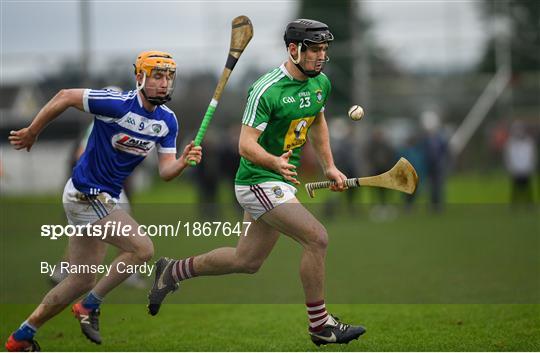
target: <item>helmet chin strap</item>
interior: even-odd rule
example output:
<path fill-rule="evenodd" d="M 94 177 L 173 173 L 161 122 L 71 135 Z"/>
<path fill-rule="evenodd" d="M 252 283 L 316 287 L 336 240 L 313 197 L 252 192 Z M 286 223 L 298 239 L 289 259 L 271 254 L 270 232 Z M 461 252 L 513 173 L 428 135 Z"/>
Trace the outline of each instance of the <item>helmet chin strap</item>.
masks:
<path fill-rule="evenodd" d="M 308 77 L 312 78 L 318 76 L 322 71 L 324 67 L 324 63 L 329 61 L 329 57 L 326 57 L 326 59 L 322 66 L 320 71 L 314 70 L 306 70 L 300 65 L 301 57 L 301 53 L 302 43 L 298 43 L 298 54 L 296 59 L 292 57 L 292 55 L 288 49 L 289 58 L 291 59 L 291 60 L 295 65 L 302 73 Z"/>
<path fill-rule="evenodd" d="M 154 105 L 161 105 L 171 100 L 171 96 L 169 94 L 163 97 L 148 97 L 144 89 L 144 87 L 146 80 L 146 72 L 143 72 L 143 78 L 141 83 L 140 86 L 137 80 L 136 85 L 136 89 L 142 93 L 145 99 L 149 102 Z"/>
<path fill-rule="evenodd" d="M 292 57 L 290 50 L 288 50 L 288 53 L 291 60 L 295 65 L 298 65 L 300 62 L 301 57 L 301 53 L 302 43 L 298 43 L 298 54 L 296 59 Z"/>

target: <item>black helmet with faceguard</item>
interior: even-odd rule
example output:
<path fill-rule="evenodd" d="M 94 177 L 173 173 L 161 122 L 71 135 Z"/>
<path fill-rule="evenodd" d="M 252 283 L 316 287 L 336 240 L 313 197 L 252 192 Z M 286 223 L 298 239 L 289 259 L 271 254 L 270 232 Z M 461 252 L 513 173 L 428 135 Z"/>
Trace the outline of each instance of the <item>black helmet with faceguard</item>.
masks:
<path fill-rule="evenodd" d="M 324 23 L 318 21 L 307 19 L 297 19 L 288 24 L 284 35 L 284 39 L 287 47 L 291 43 L 301 43 L 305 46 L 308 46 L 312 44 L 318 44 L 332 41 L 334 38 L 327 25 Z"/>
<path fill-rule="evenodd" d="M 288 47 L 290 43 L 294 43 L 298 45 L 300 51 L 304 51 L 310 46 L 316 44 L 328 43 L 333 41 L 334 37 L 326 24 L 318 21 L 307 19 L 298 19 L 289 23 L 286 28 L 284 35 L 284 40 L 287 47 Z M 306 70 L 300 66 L 300 52 L 298 54 L 298 58 L 291 58 L 293 62 L 299 69 L 304 74 L 309 77 L 314 77 L 321 73 L 323 66 L 320 71 L 314 70 Z M 328 56 L 324 61 L 328 61 Z"/>

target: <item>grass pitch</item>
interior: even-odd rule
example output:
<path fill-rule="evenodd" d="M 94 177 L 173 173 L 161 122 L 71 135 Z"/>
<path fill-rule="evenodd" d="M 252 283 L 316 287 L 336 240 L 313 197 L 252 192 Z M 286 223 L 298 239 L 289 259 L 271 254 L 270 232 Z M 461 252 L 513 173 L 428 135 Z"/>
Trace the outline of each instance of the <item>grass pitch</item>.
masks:
<path fill-rule="evenodd" d="M 303 305 L 284 304 L 280 305 L 204 304 L 189 305 L 185 304 L 165 305 L 158 316 L 149 318 L 143 305 L 104 304 L 101 321 L 103 345 L 97 346 L 91 343 L 81 334 L 77 323 L 67 310 L 52 320 L 40 330 L 37 337 L 43 349 L 57 351 L 289 351 L 528 351 L 538 351 L 540 347 L 538 328 L 540 324 L 540 307 L 536 305 L 386 305 L 382 304 L 362 305 L 328 305 L 331 311 L 340 314 L 345 320 L 363 323 L 367 328 L 367 333 L 358 340 L 346 345 L 336 345 L 318 348 L 308 340 Z M 2 305 L 2 336 L 7 337 L 11 330 L 32 307 L 28 305 Z"/>
<path fill-rule="evenodd" d="M 146 313 L 146 290 L 133 289 L 124 285 L 111 292 L 102 308 L 101 327 L 104 344 L 97 347 L 83 337 L 75 320 L 67 309 L 45 325 L 36 337 L 44 350 L 73 351 L 434 351 L 540 351 L 540 231 L 537 208 L 510 210 L 501 193 L 492 199 L 462 178 L 450 187 L 455 197 L 471 195 L 467 190 L 474 190 L 479 198 L 466 203 L 451 203 L 443 214 L 435 214 L 419 209 L 411 214 L 396 208 L 388 219 L 372 218 L 372 210 L 367 204 L 357 203 L 354 210 L 339 205 L 333 217 L 325 217 L 324 191 L 319 202 L 307 206 L 322 219 L 330 234 L 330 244 L 327 260 L 327 309 L 346 322 L 365 325 L 368 333 L 347 345 L 316 348 L 307 337 L 307 322 L 298 272 L 301 250 L 297 244 L 283 236 L 259 274 L 199 278 L 184 282 L 180 291 L 170 296 L 158 316 L 152 317 Z M 1 226 L 0 336 L 4 339 L 24 320 L 49 287 L 46 276 L 38 273 L 39 261 L 55 262 L 61 257 L 65 242 L 39 239 L 39 226 L 44 223 L 63 224 L 62 211 L 57 199 L 2 199 Z M 169 189 L 160 188 L 154 193 L 141 194 L 134 208 L 135 218 L 142 223 L 153 224 L 200 218 L 189 194 L 174 184 Z M 157 256 L 183 257 L 207 251 L 218 246 L 235 246 L 235 237 L 180 237 L 154 240 Z M 20 222 L 19 214 L 32 214 L 25 222 Z M 487 183 L 484 189 L 495 190 L 497 185 Z M 178 204 L 180 197 L 188 203 Z"/>

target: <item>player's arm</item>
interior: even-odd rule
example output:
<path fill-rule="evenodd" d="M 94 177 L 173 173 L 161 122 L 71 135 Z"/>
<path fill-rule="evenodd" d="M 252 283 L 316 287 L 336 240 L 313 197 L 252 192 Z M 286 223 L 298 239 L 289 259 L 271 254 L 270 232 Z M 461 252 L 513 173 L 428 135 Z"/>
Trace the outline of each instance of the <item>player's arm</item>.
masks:
<path fill-rule="evenodd" d="M 175 153 L 158 153 L 158 160 L 159 174 L 162 179 L 166 181 L 169 181 L 178 176 L 182 173 L 184 169 L 188 166 L 187 161 L 192 160 L 196 161 L 197 165 L 201 161 L 202 157 L 202 147 L 198 146 L 195 146 L 193 141 L 185 147 L 183 152 L 181 156 L 177 160 Z"/>
<path fill-rule="evenodd" d="M 280 156 L 276 156 L 269 153 L 258 143 L 258 139 L 262 132 L 255 128 L 246 125 L 242 125 L 239 141 L 239 154 L 243 157 L 255 164 L 267 169 L 272 170 L 282 175 L 286 179 L 296 184 L 300 184 L 296 178 L 297 174 L 295 166 L 289 163 L 289 158 L 292 153 L 291 149 Z"/>
<path fill-rule="evenodd" d="M 83 109 L 83 97 L 84 89 L 63 89 L 58 92 L 39 112 L 28 127 L 15 131 L 10 131 L 9 142 L 18 150 L 26 148 L 29 151 L 39 135 L 48 123 L 49 123 L 70 107 L 74 107 L 82 111 Z"/>
<path fill-rule="evenodd" d="M 334 181 L 338 184 L 330 187 L 334 191 L 343 191 L 345 187 L 344 181 L 348 178 L 340 171 L 339 171 L 335 165 L 331 150 L 330 143 L 328 126 L 323 112 L 320 111 L 311 126 L 309 132 L 310 142 L 315 151 L 320 164 L 326 177 L 330 180 Z"/>

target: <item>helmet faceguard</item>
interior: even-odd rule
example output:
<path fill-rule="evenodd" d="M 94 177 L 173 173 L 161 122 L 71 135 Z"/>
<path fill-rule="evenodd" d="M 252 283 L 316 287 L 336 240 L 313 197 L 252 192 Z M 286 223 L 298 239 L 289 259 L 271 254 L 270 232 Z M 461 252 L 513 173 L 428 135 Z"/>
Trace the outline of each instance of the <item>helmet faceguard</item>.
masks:
<path fill-rule="evenodd" d="M 135 65 L 135 75 L 142 74 L 142 81 L 137 83 L 136 89 L 141 91 L 144 97 L 152 104 L 157 105 L 161 105 L 171 100 L 175 85 L 176 71 L 176 64 L 171 54 L 159 51 L 147 51 L 142 53 L 138 56 Z M 166 79 L 167 83 L 166 91 L 164 95 L 157 95 L 150 97 L 145 90 L 148 77 L 158 80 Z"/>
<path fill-rule="evenodd" d="M 320 70 L 305 70 L 300 63 L 301 53 L 303 51 L 305 52 L 309 46 L 316 44 L 328 43 L 333 41 L 334 37 L 330 31 L 327 25 L 321 22 L 307 19 L 298 19 L 288 24 L 284 35 L 284 39 L 287 49 L 290 43 L 295 43 L 298 47 L 298 54 L 296 58 L 293 58 L 289 50 L 289 56 L 298 69 L 304 74 L 309 77 L 314 77 L 320 74 L 324 68 L 325 63 L 329 61 L 328 55 L 320 64 L 321 66 Z"/>

